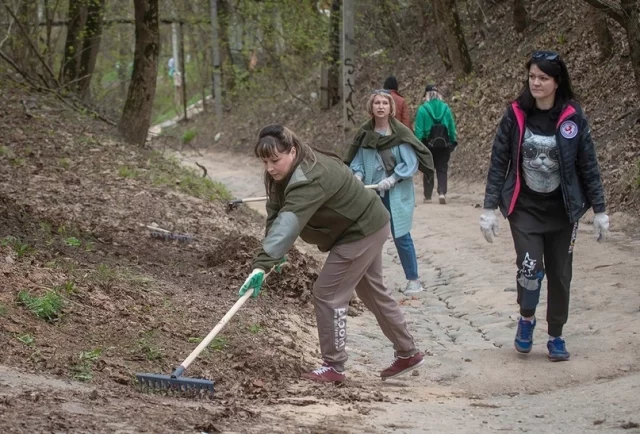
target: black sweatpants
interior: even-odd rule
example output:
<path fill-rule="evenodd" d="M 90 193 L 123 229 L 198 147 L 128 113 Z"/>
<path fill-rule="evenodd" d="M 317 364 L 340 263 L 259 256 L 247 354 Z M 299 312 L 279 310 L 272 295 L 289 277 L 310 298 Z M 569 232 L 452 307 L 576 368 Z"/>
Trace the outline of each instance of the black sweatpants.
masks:
<path fill-rule="evenodd" d="M 520 314 L 524 317 L 534 316 L 539 300 L 542 281 L 546 273 L 547 281 L 547 312 L 548 334 L 554 337 L 561 336 L 568 317 L 572 269 L 573 247 L 577 233 L 578 223 L 571 224 L 564 212 L 564 204 L 560 202 L 528 197 L 519 199 L 516 208 L 510 216 L 509 220 L 517 257 L 517 301 L 520 306 Z"/>
<path fill-rule="evenodd" d="M 447 180 L 448 166 L 452 149 L 448 148 L 430 148 L 433 158 L 438 183 L 437 188 L 437 193 L 445 195 L 447 194 Z M 427 199 L 431 199 L 434 187 L 434 182 L 435 180 L 433 176 L 427 176 L 426 173 L 423 177 L 423 181 L 424 197 Z"/>

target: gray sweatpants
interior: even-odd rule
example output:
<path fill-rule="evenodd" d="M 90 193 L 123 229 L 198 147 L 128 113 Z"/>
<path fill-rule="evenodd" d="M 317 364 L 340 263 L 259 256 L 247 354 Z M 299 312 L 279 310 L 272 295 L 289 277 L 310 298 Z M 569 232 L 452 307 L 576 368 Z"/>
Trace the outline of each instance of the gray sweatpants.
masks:
<path fill-rule="evenodd" d="M 320 345 L 323 359 L 337 370 L 344 370 L 344 364 L 348 358 L 345 348 L 347 339 L 346 326 L 349 303 L 355 289 L 358 296 L 368 309 L 374 314 L 383 333 L 391 341 L 398 356 L 413 356 L 417 351 L 413 339 L 407 329 L 403 311 L 384 285 L 382 270 L 382 248 L 390 233 L 390 228 L 388 224 L 378 231 L 361 240 L 336 246 L 332 248 L 317 280 L 314 285 L 313 293 Z"/>

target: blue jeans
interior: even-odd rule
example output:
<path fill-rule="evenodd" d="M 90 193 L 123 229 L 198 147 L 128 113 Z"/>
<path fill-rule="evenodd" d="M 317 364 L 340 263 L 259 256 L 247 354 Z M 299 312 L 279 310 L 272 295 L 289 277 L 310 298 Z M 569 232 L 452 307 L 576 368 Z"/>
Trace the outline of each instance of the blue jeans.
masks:
<path fill-rule="evenodd" d="M 385 194 L 385 196 L 381 198 L 383 203 L 389 212 L 391 217 L 390 223 L 391 225 L 391 231 L 398 253 L 399 258 L 401 263 L 407 280 L 419 280 L 417 258 L 413 241 L 409 232 L 401 237 L 396 238 L 394 234 L 393 215 L 390 208 L 389 199 L 390 194 Z"/>

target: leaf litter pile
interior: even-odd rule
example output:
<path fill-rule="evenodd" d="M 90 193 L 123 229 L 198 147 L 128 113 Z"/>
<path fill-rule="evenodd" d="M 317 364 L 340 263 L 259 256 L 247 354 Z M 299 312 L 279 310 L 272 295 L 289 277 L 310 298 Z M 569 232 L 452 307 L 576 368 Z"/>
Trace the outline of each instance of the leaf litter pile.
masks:
<path fill-rule="evenodd" d="M 48 377 L 36 377 L 34 384 L 64 379 L 77 381 L 80 386 L 66 386 L 50 393 L 19 383 L 14 394 L 0 392 L 0 408 L 7 416 L 9 432 L 22 424 L 22 415 L 31 408 L 37 414 L 57 413 L 57 430 L 92 430 L 112 421 L 106 413 L 144 413 L 140 418 L 126 417 L 126 424 L 154 431 L 175 424 L 181 427 L 202 423 L 202 408 L 185 405 L 179 412 L 167 411 L 166 397 L 142 393 L 135 386 L 136 372 L 168 374 L 191 352 L 236 301 L 238 289 L 248 274 L 264 230 L 262 219 L 246 209 L 225 213 L 225 188 L 202 179 L 200 173 L 181 170 L 177 164 L 152 151 L 134 148 L 115 140 L 111 128 L 62 109 L 43 95 L 28 96 L 34 102 L 27 117 L 19 101 L 27 96 L 21 90 L 6 88 L 0 108 L 0 295 L 0 367 Z M 384 399 L 356 382 L 341 388 L 321 387 L 298 380 L 301 371 L 317 366 L 319 354 L 310 292 L 319 264 L 293 248 L 288 255 L 288 263 L 281 274 L 271 273 L 259 298 L 249 300 L 184 374 L 191 377 L 203 377 L 215 380 L 216 394 L 206 415 L 211 420 L 238 420 L 255 417 L 254 405 L 269 405 L 298 396 L 351 402 Z M 170 232 L 189 235 L 189 243 L 150 236 L 149 226 L 156 226 Z M 33 430 L 50 419 L 32 417 L 29 425 Z M 58 411 L 62 404 L 88 407 L 66 412 Z M 107 404 L 112 409 L 104 414 L 98 410 Z M 93 414 L 92 418 L 78 417 L 83 411 Z"/>

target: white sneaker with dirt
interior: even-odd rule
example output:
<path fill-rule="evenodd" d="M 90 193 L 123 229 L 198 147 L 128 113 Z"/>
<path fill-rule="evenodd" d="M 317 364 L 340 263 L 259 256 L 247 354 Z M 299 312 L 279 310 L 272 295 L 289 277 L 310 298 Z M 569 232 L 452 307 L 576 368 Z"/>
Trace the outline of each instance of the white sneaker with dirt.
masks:
<path fill-rule="evenodd" d="M 410 295 L 418 293 L 423 291 L 424 289 L 420 280 L 409 280 L 407 284 L 405 290 L 402 292 L 406 295 Z"/>
<path fill-rule="evenodd" d="M 440 195 L 439 196 L 439 203 L 442 204 L 446 204 L 446 196 L 442 194 Z"/>
<path fill-rule="evenodd" d="M 428 204 L 432 203 L 432 199 L 430 198 L 423 198 L 423 203 L 430 203 Z"/>

